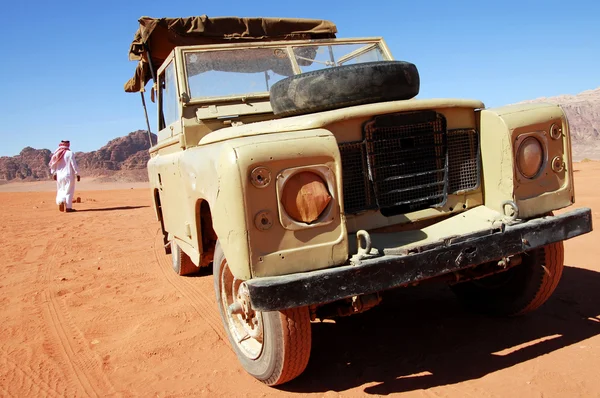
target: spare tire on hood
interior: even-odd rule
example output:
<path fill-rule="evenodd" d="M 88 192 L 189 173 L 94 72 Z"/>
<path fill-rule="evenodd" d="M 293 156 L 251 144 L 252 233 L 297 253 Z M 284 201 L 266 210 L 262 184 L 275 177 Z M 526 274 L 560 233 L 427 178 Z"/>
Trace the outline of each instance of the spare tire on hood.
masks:
<path fill-rule="evenodd" d="M 270 90 L 270 102 L 275 116 L 288 116 L 312 113 L 357 105 L 389 101 L 411 99 L 419 93 L 420 81 L 418 70 L 414 64 L 402 61 L 382 61 L 357 64 L 328 68 L 295 75 L 281 80 L 273 85 Z"/>

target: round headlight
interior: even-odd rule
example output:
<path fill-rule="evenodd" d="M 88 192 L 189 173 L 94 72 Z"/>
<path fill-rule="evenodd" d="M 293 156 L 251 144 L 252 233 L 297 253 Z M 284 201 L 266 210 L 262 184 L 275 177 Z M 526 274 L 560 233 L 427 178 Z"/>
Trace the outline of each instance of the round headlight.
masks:
<path fill-rule="evenodd" d="M 517 157 L 516 161 L 519 172 L 526 178 L 533 178 L 538 174 L 543 165 L 544 153 L 542 145 L 539 140 L 533 137 L 527 137 L 521 143 L 517 151 Z"/>
<path fill-rule="evenodd" d="M 291 176 L 285 183 L 282 193 L 282 204 L 289 217 L 298 222 L 311 223 L 317 220 L 325 210 L 332 199 L 326 184 L 318 174 L 312 172 L 304 171 Z"/>

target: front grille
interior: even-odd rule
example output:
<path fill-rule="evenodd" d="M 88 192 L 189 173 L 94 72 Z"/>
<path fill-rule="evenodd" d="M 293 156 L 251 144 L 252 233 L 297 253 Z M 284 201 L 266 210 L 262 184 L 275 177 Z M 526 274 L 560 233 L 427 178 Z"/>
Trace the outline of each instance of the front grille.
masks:
<path fill-rule="evenodd" d="M 442 115 L 432 111 L 420 111 L 378 116 L 364 125 L 363 141 L 339 144 L 342 161 L 344 205 L 346 214 L 355 214 L 365 210 L 378 209 L 385 217 L 432 207 L 439 207 L 445 203 L 448 192 L 462 191 L 477 188 L 479 180 L 478 158 L 480 153 L 477 133 L 473 130 L 458 130 L 446 131 L 446 120 Z"/>
<path fill-rule="evenodd" d="M 475 130 L 463 129 L 461 130 L 452 130 L 448 132 L 448 147 L 449 169 L 449 192 L 452 193 L 471 190 L 477 188 L 479 183 L 479 141 L 478 136 Z"/>
<path fill-rule="evenodd" d="M 446 150 L 445 119 L 434 112 L 414 112 L 408 113 L 380 116 L 365 125 L 365 139 L 370 175 L 379 209 L 385 216 L 442 204 L 446 197 Z"/>

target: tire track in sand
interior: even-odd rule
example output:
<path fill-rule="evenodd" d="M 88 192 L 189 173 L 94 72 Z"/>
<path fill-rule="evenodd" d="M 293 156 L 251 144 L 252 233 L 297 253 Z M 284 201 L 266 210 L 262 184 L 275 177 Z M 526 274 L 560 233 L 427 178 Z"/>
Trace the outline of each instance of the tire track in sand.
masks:
<path fill-rule="evenodd" d="M 160 271 L 164 276 L 168 283 L 172 285 L 192 306 L 204 321 L 212 328 L 219 338 L 228 346 L 229 341 L 223 329 L 220 315 L 217 308 L 216 300 L 214 296 L 212 278 L 210 277 L 188 277 L 177 275 L 172 269 L 170 256 L 164 255 L 162 238 L 159 227 L 156 232 L 153 247 L 157 265 Z M 210 289 L 211 296 L 205 292 Z"/>
<path fill-rule="evenodd" d="M 19 326 L 11 326 L 3 325 L 2 332 L 4 339 L 5 345 L 0 345 L 0 396 L 42 396 L 57 397 L 62 395 L 51 383 L 52 377 L 45 377 L 42 370 L 51 368 L 48 363 L 48 359 L 41 355 L 36 355 L 33 346 L 27 346 L 28 339 L 18 342 L 19 336 L 18 332 Z M 38 260 L 43 255 L 48 244 L 48 238 L 40 236 L 31 247 L 26 250 L 23 262 L 28 264 L 28 268 L 39 264 Z M 37 292 L 25 293 L 30 297 L 37 297 Z M 27 298 L 23 298 L 24 303 Z M 36 281 L 40 280 L 36 277 Z"/>
<path fill-rule="evenodd" d="M 69 310 L 56 299 L 56 294 L 53 290 L 52 270 L 57 261 L 56 254 L 60 245 L 56 243 L 50 247 L 50 253 L 46 256 L 47 260 L 41 265 L 46 268 L 43 270 L 46 286 L 42 294 L 43 300 L 43 313 L 44 323 L 50 336 L 50 349 L 59 353 L 63 359 L 59 362 L 65 374 L 85 396 L 103 396 L 116 393 L 114 387 L 103 372 L 101 359 L 89 349 L 88 344 L 80 330 L 70 322 Z"/>

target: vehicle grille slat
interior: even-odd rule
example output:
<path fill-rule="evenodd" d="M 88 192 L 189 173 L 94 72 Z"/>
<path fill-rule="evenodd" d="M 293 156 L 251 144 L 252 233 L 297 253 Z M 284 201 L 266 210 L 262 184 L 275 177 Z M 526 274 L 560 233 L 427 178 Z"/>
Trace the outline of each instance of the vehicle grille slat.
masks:
<path fill-rule="evenodd" d="M 423 176 L 441 172 L 445 171 L 442 169 L 435 169 L 437 170 L 433 170 L 425 172 L 419 173 L 415 173 L 411 175 L 404 175 L 388 177 L 385 181 L 392 180 L 398 180 L 403 179 L 410 178 L 414 176 Z"/>
<path fill-rule="evenodd" d="M 413 200 L 410 200 L 402 202 L 395 203 L 394 205 L 404 205 L 422 201 L 427 201 L 435 199 L 443 198 L 445 196 L 443 195 L 432 195 L 434 196 L 425 197 Z"/>
<path fill-rule="evenodd" d="M 426 184 L 422 185 L 409 187 L 407 188 L 395 189 L 388 192 L 385 194 L 392 194 L 406 192 L 419 189 L 428 188 L 432 188 L 436 186 L 443 185 L 445 184 L 445 181 L 438 181 L 440 182 L 435 182 L 430 184 Z"/>
<path fill-rule="evenodd" d="M 376 156 L 387 156 L 402 155 L 406 156 L 407 153 L 409 156 L 415 151 L 424 150 L 428 150 L 432 148 L 438 147 L 442 150 L 444 150 L 443 145 L 441 144 L 437 144 L 435 145 L 428 145 L 416 146 L 411 148 L 396 150 L 391 150 L 388 148 L 385 154 L 386 155 L 373 155 Z"/>

